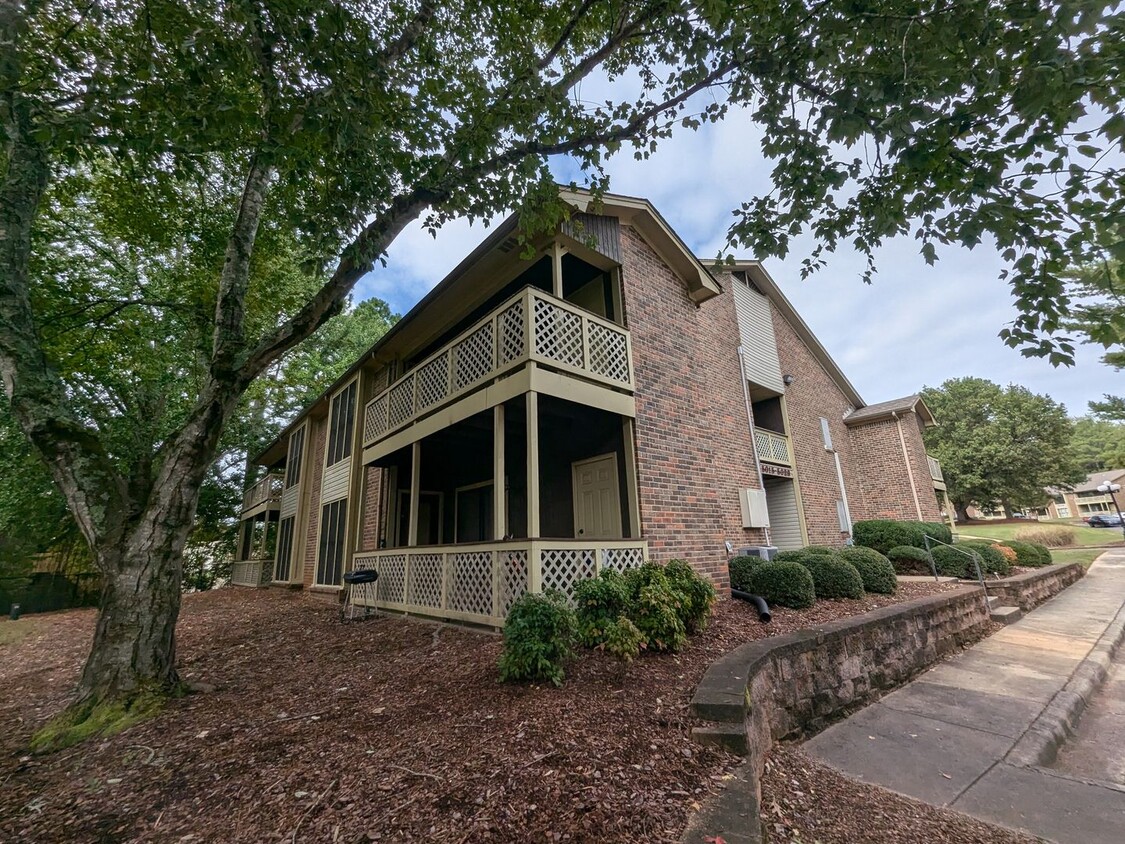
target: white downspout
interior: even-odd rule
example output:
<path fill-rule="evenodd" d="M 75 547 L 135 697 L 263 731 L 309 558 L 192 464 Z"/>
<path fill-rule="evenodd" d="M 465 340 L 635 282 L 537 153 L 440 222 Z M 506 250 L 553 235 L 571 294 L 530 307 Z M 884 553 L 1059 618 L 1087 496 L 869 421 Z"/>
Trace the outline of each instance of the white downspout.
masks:
<path fill-rule="evenodd" d="M 740 375 L 749 430 L 751 438 L 751 445 L 758 479 L 761 491 L 765 494 L 764 478 L 756 445 L 755 428 L 747 386 L 748 382 L 745 372 L 744 351 L 741 345 L 737 349 L 740 367 Z M 772 545 L 771 535 L 769 526 L 764 529 L 767 547 Z"/>

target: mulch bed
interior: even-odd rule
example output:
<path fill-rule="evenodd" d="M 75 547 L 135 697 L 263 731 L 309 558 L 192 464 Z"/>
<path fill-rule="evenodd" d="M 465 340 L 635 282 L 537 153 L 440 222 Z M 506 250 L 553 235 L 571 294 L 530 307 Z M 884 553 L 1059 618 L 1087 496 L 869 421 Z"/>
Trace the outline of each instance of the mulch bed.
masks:
<path fill-rule="evenodd" d="M 498 683 L 496 666 L 501 640 L 493 634 L 393 617 L 341 626 L 333 604 L 307 595 L 274 590 L 225 590 L 186 597 L 178 629 L 181 674 L 209 690 L 171 702 L 160 716 L 114 737 L 37 758 L 24 750 L 32 732 L 65 706 L 90 642 L 95 616 L 89 609 L 29 618 L 30 632 L 0 651 L 0 841 L 71 842 L 432 842 L 677 841 L 689 815 L 741 760 L 692 742 L 689 702 L 697 682 L 714 659 L 745 641 L 798 630 L 954 587 L 946 584 L 909 583 L 893 598 L 873 595 L 857 601 L 821 601 L 808 611 L 777 610 L 770 626 L 760 625 L 751 607 L 738 601 L 720 601 L 711 625 L 679 655 L 647 655 L 625 668 L 599 653 L 585 653 L 570 667 L 564 689 Z"/>
<path fill-rule="evenodd" d="M 792 744 L 782 744 L 771 750 L 762 781 L 762 818 L 767 827 L 771 842 L 891 844 L 937 842 L 944 844 L 1036 844 L 1040 839 L 991 825 L 955 811 L 937 808 L 881 788 L 849 779 L 837 771 L 811 759 Z"/>

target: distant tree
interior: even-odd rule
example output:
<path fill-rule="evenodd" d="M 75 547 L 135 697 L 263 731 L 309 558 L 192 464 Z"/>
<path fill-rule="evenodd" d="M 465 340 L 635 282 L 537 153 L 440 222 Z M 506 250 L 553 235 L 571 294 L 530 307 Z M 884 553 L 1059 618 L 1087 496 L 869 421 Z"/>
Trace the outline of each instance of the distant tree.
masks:
<path fill-rule="evenodd" d="M 1071 485 L 1085 476 L 1073 449 L 1074 430 L 1063 406 L 1049 397 L 1035 394 L 1020 385 L 1003 387 L 985 379 L 968 377 L 948 380 L 938 388 L 926 388 L 922 395 L 940 423 L 924 433 L 927 450 L 940 460 L 950 496 L 960 521 L 966 519 L 968 506 L 1003 506 L 1009 514 L 1023 507 L 1040 506 L 1045 499 L 1044 487 Z"/>
<path fill-rule="evenodd" d="M 1073 420 L 1074 426 L 1073 445 L 1076 457 L 1086 472 L 1092 472 L 1125 467 L 1125 423 L 1087 416 Z"/>
<path fill-rule="evenodd" d="M 1116 371 L 1125 370 L 1125 227 L 1119 224 L 1100 230 L 1096 242 L 1102 249 L 1102 254 L 1096 259 L 1083 264 L 1068 273 L 1065 292 L 1071 301 L 1069 316 L 1064 323 L 1064 328 L 1076 334 L 1082 342 L 1101 346 L 1105 351 L 1101 361 Z M 1104 419 L 1125 421 L 1125 398 L 1106 394 L 1101 402 L 1090 402 L 1089 407 L 1092 413 Z"/>

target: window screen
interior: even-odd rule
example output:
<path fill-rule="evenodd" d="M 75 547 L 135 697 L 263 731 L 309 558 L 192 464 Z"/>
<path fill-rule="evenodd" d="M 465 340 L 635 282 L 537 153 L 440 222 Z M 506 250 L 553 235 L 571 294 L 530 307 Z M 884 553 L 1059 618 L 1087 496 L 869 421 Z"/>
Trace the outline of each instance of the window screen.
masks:
<path fill-rule="evenodd" d="M 331 414 L 327 456 L 327 465 L 331 466 L 350 456 L 354 430 L 357 383 L 353 381 L 349 386 L 334 397 L 331 404 Z"/>
<path fill-rule="evenodd" d="M 291 566 L 293 554 L 293 534 L 295 518 L 289 517 L 281 520 L 278 535 L 274 580 L 281 582 L 288 582 L 291 578 Z"/>
<path fill-rule="evenodd" d="M 300 483 L 300 476 L 306 426 L 301 426 L 290 438 L 285 480 L 285 487 L 288 488 Z"/>
<path fill-rule="evenodd" d="M 324 506 L 322 510 L 316 584 L 330 586 L 341 585 L 347 511 L 347 499 L 341 499 Z"/>

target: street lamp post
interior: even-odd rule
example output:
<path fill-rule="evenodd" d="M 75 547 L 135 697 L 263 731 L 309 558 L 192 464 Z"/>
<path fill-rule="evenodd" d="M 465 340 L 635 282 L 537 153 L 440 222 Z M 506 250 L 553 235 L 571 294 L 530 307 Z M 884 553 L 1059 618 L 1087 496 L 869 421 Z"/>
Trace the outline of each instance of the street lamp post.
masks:
<path fill-rule="evenodd" d="M 1119 517 L 1120 525 L 1122 528 L 1123 538 L 1125 538 L 1125 517 L 1122 516 L 1121 508 L 1115 494 L 1121 490 L 1121 486 L 1116 483 L 1103 483 L 1096 488 L 1100 492 L 1109 494 Z"/>

